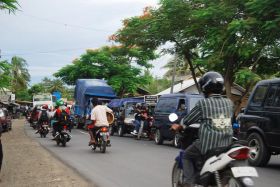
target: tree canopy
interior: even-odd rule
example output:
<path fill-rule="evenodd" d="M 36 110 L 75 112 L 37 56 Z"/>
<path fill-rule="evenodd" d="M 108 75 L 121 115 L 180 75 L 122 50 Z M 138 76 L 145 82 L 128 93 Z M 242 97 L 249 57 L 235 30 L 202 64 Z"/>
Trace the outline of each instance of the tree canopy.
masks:
<path fill-rule="evenodd" d="M 253 81 L 263 77 L 277 76 L 280 69 L 279 56 L 279 52 L 280 22 L 280 1 L 276 0 L 261 0 L 247 1 L 241 0 L 231 1 L 209 0 L 161 0 L 158 8 L 145 8 L 143 15 L 129 18 L 123 21 L 123 27 L 112 36 L 111 39 L 126 46 L 136 46 L 146 50 L 154 51 L 159 47 L 165 44 L 172 43 L 171 47 L 165 49 L 166 52 L 181 54 L 188 64 L 194 78 L 196 71 L 205 72 L 212 70 L 218 71 L 224 75 L 225 79 L 227 95 L 231 95 L 231 87 L 234 81 L 236 81 L 249 88 L 253 85 Z"/>
<path fill-rule="evenodd" d="M 13 12 L 17 10 L 19 5 L 17 1 L 18 0 L 0 0 L 0 9 L 4 9 L 10 11 L 8 12 Z"/>
<path fill-rule="evenodd" d="M 147 61 L 157 58 L 153 51 L 144 51 L 139 48 L 135 47 L 111 46 L 112 47 L 108 46 L 93 50 L 89 49 L 71 64 L 64 67 L 54 74 L 57 77 L 61 78 L 66 84 L 74 85 L 77 79 L 87 78 L 92 79 L 106 79 L 111 86 L 112 86 L 119 96 L 123 96 L 128 93 L 134 93 L 137 89 L 137 87 L 145 85 L 147 83 L 147 79 L 143 76 L 142 71 L 143 68 L 150 68 L 151 64 Z"/>

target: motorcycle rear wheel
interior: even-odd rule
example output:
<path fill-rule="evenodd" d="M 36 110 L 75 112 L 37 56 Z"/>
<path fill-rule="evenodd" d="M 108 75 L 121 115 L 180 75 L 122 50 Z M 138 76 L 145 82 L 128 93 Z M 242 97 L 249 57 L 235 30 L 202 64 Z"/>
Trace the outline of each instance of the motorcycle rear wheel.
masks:
<path fill-rule="evenodd" d="M 172 173 L 172 187 L 182 187 L 183 181 L 183 169 L 179 168 L 178 162 L 175 162 L 173 166 Z"/>
<path fill-rule="evenodd" d="M 105 153 L 106 152 L 106 148 L 107 144 L 106 141 L 102 140 L 101 143 L 100 147 L 100 151 L 101 153 Z"/>

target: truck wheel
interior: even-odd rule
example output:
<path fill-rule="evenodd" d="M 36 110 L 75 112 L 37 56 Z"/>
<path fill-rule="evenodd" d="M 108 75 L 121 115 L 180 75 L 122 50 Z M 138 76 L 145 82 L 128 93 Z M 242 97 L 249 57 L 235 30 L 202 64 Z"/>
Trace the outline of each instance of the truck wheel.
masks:
<path fill-rule="evenodd" d="M 158 146 L 159 145 L 163 144 L 163 137 L 160 131 L 160 129 L 157 129 L 155 133 L 155 142 Z"/>
<path fill-rule="evenodd" d="M 271 155 L 261 136 L 257 133 L 251 133 L 248 138 L 247 140 L 248 142 L 248 146 L 251 148 L 248 161 L 249 161 L 250 165 L 255 166 L 265 166 L 269 162 Z"/>
<path fill-rule="evenodd" d="M 123 137 L 124 133 L 124 129 L 123 125 L 119 125 L 118 130 L 118 135 L 121 137 Z"/>

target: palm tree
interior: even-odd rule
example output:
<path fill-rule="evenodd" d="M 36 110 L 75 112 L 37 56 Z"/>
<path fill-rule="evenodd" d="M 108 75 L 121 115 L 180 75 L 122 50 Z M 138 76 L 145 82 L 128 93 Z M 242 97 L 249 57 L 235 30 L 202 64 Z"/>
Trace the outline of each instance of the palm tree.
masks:
<path fill-rule="evenodd" d="M 5 9 L 9 11 L 10 12 L 14 12 L 18 9 L 17 6 L 19 5 L 17 1 L 18 0 L 0 0 L 0 9 Z"/>
<path fill-rule="evenodd" d="M 6 61 L 0 61 L 0 92 L 1 90 L 1 89 L 6 88 L 10 85 L 10 63 L 9 65 L 8 61 L 4 60 Z"/>
<path fill-rule="evenodd" d="M 186 78 L 186 77 L 191 75 L 191 71 L 190 73 L 188 62 L 187 64 L 186 62 L 182 56 L 176 55 L 175 55 L 173 59 L 172 59 L 162 68 L 167 69 L 167 72 L 163 75 L 169 78 L 171 78 L 173 76 L 174 70 L 174 65 L 176 65 L 176 70 L 175 74 L 176 80 L 180 79 L 181 80 Z"/>
<path fill-rule="evenodd" d="M 20 57 L 14 56 L 11 61 L 11 70 L 12 86 L 11 84 L 12 91 L 16 92 L 17 91 L 22 89 L 26 89 L 30 80 L 30 75 L 27 68 L 28 67 L 28 63 L 27 65 L 26 60 Z"/>

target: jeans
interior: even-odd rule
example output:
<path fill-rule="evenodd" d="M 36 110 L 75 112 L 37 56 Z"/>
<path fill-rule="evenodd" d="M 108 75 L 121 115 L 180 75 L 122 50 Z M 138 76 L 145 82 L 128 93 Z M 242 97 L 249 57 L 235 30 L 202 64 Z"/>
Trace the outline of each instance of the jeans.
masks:
<path fill-rule="evenodd" d="M 138 133 L 141 125 L 141 121 L 137 120 L 134 121 L 135 128 L 134 131 L 135 129 Z"/>
<path fill-rule="evenodd" d="M 196 171 L 195 164 L 201 157 L 201 152 L 199 148 L 200 146 L 199 142 L 195 141 L 186 149 L 183 158 L 183 165 L 184 179 L 184 183 L 187 184 L 192 185 L 194 181 Z"/>

